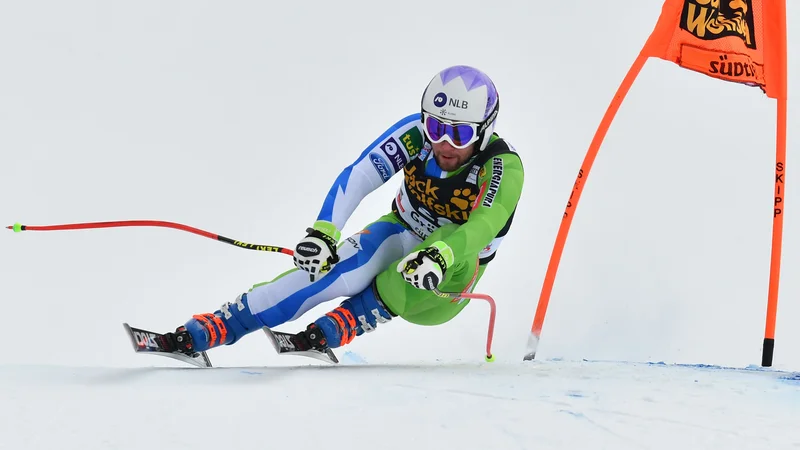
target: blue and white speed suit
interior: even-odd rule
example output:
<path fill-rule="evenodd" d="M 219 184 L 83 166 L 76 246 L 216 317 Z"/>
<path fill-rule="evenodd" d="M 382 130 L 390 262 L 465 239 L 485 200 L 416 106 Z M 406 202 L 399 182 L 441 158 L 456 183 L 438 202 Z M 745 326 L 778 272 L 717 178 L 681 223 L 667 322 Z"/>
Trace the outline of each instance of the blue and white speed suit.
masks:
<path fill-rule="evenodd" d="M 192 337 L 195 351 L 199 352 L 223 344 L 232 344 L 246 334 L 257 330 L 264 326 L 273 327 L 297 319 L 310 309 L 324 302 L 341 297 L 351 297 L 356 309 L 363 308 L 373 311 L 376 307 L 383 319 L 390 320 L 389 312 L 377 305 L 370 285 L 373 279 L 392 262 L 403 257 L 422 241 L 418 234 L 396 221 L 384 221 L 378 220 L 343 241 L 338 249 L 340 260 L 326 276 L 312 283 L 307 272 L 294 269 L 269 282 L 255 286 L 233 302 L 225 304 L 213 314 L 197 315 L 185 324 Z M 399 120 L 369 145 L 352 164 L 345 168 L 333 184 L 324 201 L 318 219 L 332 222 L 341 230 L 363 198 L 381 186 L 396 174 L 413 158 L 423 152 L 423 134 L 420 114 L 416 113 Z M 428 171 L 435 172 L 444 179 L 446 175 L 431 158 Z M 368 316 L 372 326 L 382 318 Z M 207 332 L 209 326 L 216 334 Z"/>

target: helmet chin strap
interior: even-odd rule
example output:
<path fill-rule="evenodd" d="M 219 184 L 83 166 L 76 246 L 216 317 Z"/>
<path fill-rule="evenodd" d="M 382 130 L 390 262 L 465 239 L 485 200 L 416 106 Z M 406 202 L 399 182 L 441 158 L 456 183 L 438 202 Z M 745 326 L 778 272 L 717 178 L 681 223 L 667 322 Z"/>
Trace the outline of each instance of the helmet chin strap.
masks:
<path fill-rule="evenodd" d="M 478 152 L 482 151 L 488 143 L 487 132 L 489 137 L 493 131 L 495 121 L 499 111 L 499 94 L 494 105 L 491 112 L 487 118 L 480 124 L 479 128 L 479 139 L 477 140 L 478 146 L 477 145 Z"/>

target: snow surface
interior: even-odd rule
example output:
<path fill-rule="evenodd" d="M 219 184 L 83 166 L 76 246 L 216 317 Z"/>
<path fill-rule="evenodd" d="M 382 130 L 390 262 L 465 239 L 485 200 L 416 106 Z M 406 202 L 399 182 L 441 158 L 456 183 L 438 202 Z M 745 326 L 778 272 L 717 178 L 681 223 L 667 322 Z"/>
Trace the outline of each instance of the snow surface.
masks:
<path fill-rule="evenodd" d="M 732 369 L 719 367 L 592 361 L 541 361 L 507 364 L 465 362 L 409 364 L 369 364 L 346 352 L 340 366 L 328 366 L 293 356 L 292 367 L 240 367 L 201 369 L 174 366 L 165 360 L 141 361 L 143 367 L 121 368 L 46 366 L 3 366 L 0 371 L 0 449 L 244 449 L 248 448 L 303 449 L 602 449 L 788 449 L 800 447 L 800 375 L 763 369 Z"/>
<path fill-rule="evenodd" d="M 0 225 L 39 225 L 131 219 L 171 220 L 251 243 L 292 247 L 304 235 L 339 172 L 394 121 L 418 110 L 421 90 L 438 70 L 453 64 L 473 64 L 492 76 L 502 96 L 497 131 L 519 150 L 527 174 L 514 225 L 477 289 L 496 298 L 495 364 L 482 362 L 488 307 L 481 301 L 441 327 L 418 327 L 396 320 L 353 342 L 337 368 L 275 355 L 263 336 L 246 337 L 234 346 L 209 352 L 215 369 L 197 370 L 167 359 L 133 354 L 121 323 L 165 332 L 292 267 L 288 257 L 245 250 L 174 230 L 140 228 L 54 232 L 0 233 L 0 300 L 4 345 L 0 353 L 0 449 L 411 449 L 799 449 L 800 289 L 800 181 L 794 166 L 799 159 L 800 1 L 788 0 L 789 133 L 784 204 L 785 221 L 774 367 L 759 369 L 764 334 L 774 202 L 775 103 L 757 89 L 723 82 L 652 59 L 641 72 L 608 132 L 584 189 L 560 264 L 535 362 L 521 361 L 557 231 L 576 176 L 601 117 L 660 14 L 662 1 L 370 1 L 140 0 L 4 1 L 0 7 Z M 387 212 L 400 180 L 396 177 L 367 197 L 342 230 L 346 237 Z M 338 304 L 331 300 L 279 330 L 294 332 Z"/>

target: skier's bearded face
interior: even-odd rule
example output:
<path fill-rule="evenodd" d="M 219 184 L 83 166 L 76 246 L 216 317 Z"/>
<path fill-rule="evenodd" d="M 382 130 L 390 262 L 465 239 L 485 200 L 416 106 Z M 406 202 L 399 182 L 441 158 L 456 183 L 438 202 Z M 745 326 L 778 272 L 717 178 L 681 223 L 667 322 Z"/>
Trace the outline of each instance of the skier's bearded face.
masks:
<path fill-rule="evenodd" d="M 441 142 L 432 144 L 433 152 L 436 161 L 440 168 L 445 171 L 453 171 L 457 169 L 467 162 L 472 156 L 477 143 L 474 143 L 465 148 L 461 149 L 454 147 L 446 140 Z"/>

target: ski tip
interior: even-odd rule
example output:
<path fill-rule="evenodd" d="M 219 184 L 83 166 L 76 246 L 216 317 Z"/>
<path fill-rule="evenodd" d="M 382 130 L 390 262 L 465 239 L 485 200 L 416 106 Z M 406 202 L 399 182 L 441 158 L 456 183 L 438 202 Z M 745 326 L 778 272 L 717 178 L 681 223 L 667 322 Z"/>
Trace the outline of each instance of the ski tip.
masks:
<path fill-rule="evenodd" d="M 134 351 L 138 352 L 139 351 L 139 347 L 137 343 L 133 334 L 133 332 L 129 324 L 127 323 L 123 323 L 123 326 L 129 338 L 129 339 Z"/>
<path fill-rule="evenodd" d="M 153 332 L 132 327 L 127 323 L 123 323 L 123 327 L 129 337 L 134 350 L 138 354 L 142 354 L 162 356 L 178 360 L 191 365 L 202 368 L 212 368 L 213 366 L 206 352 L 196 353 L 192 356 L 176 352 L 168 352 L 159 348 L 155 348 L 155 344 L 149 346 L 145 343 L 136 342 L 143 339 L 145 341 L 154 339 L 159 334 Z"/>

